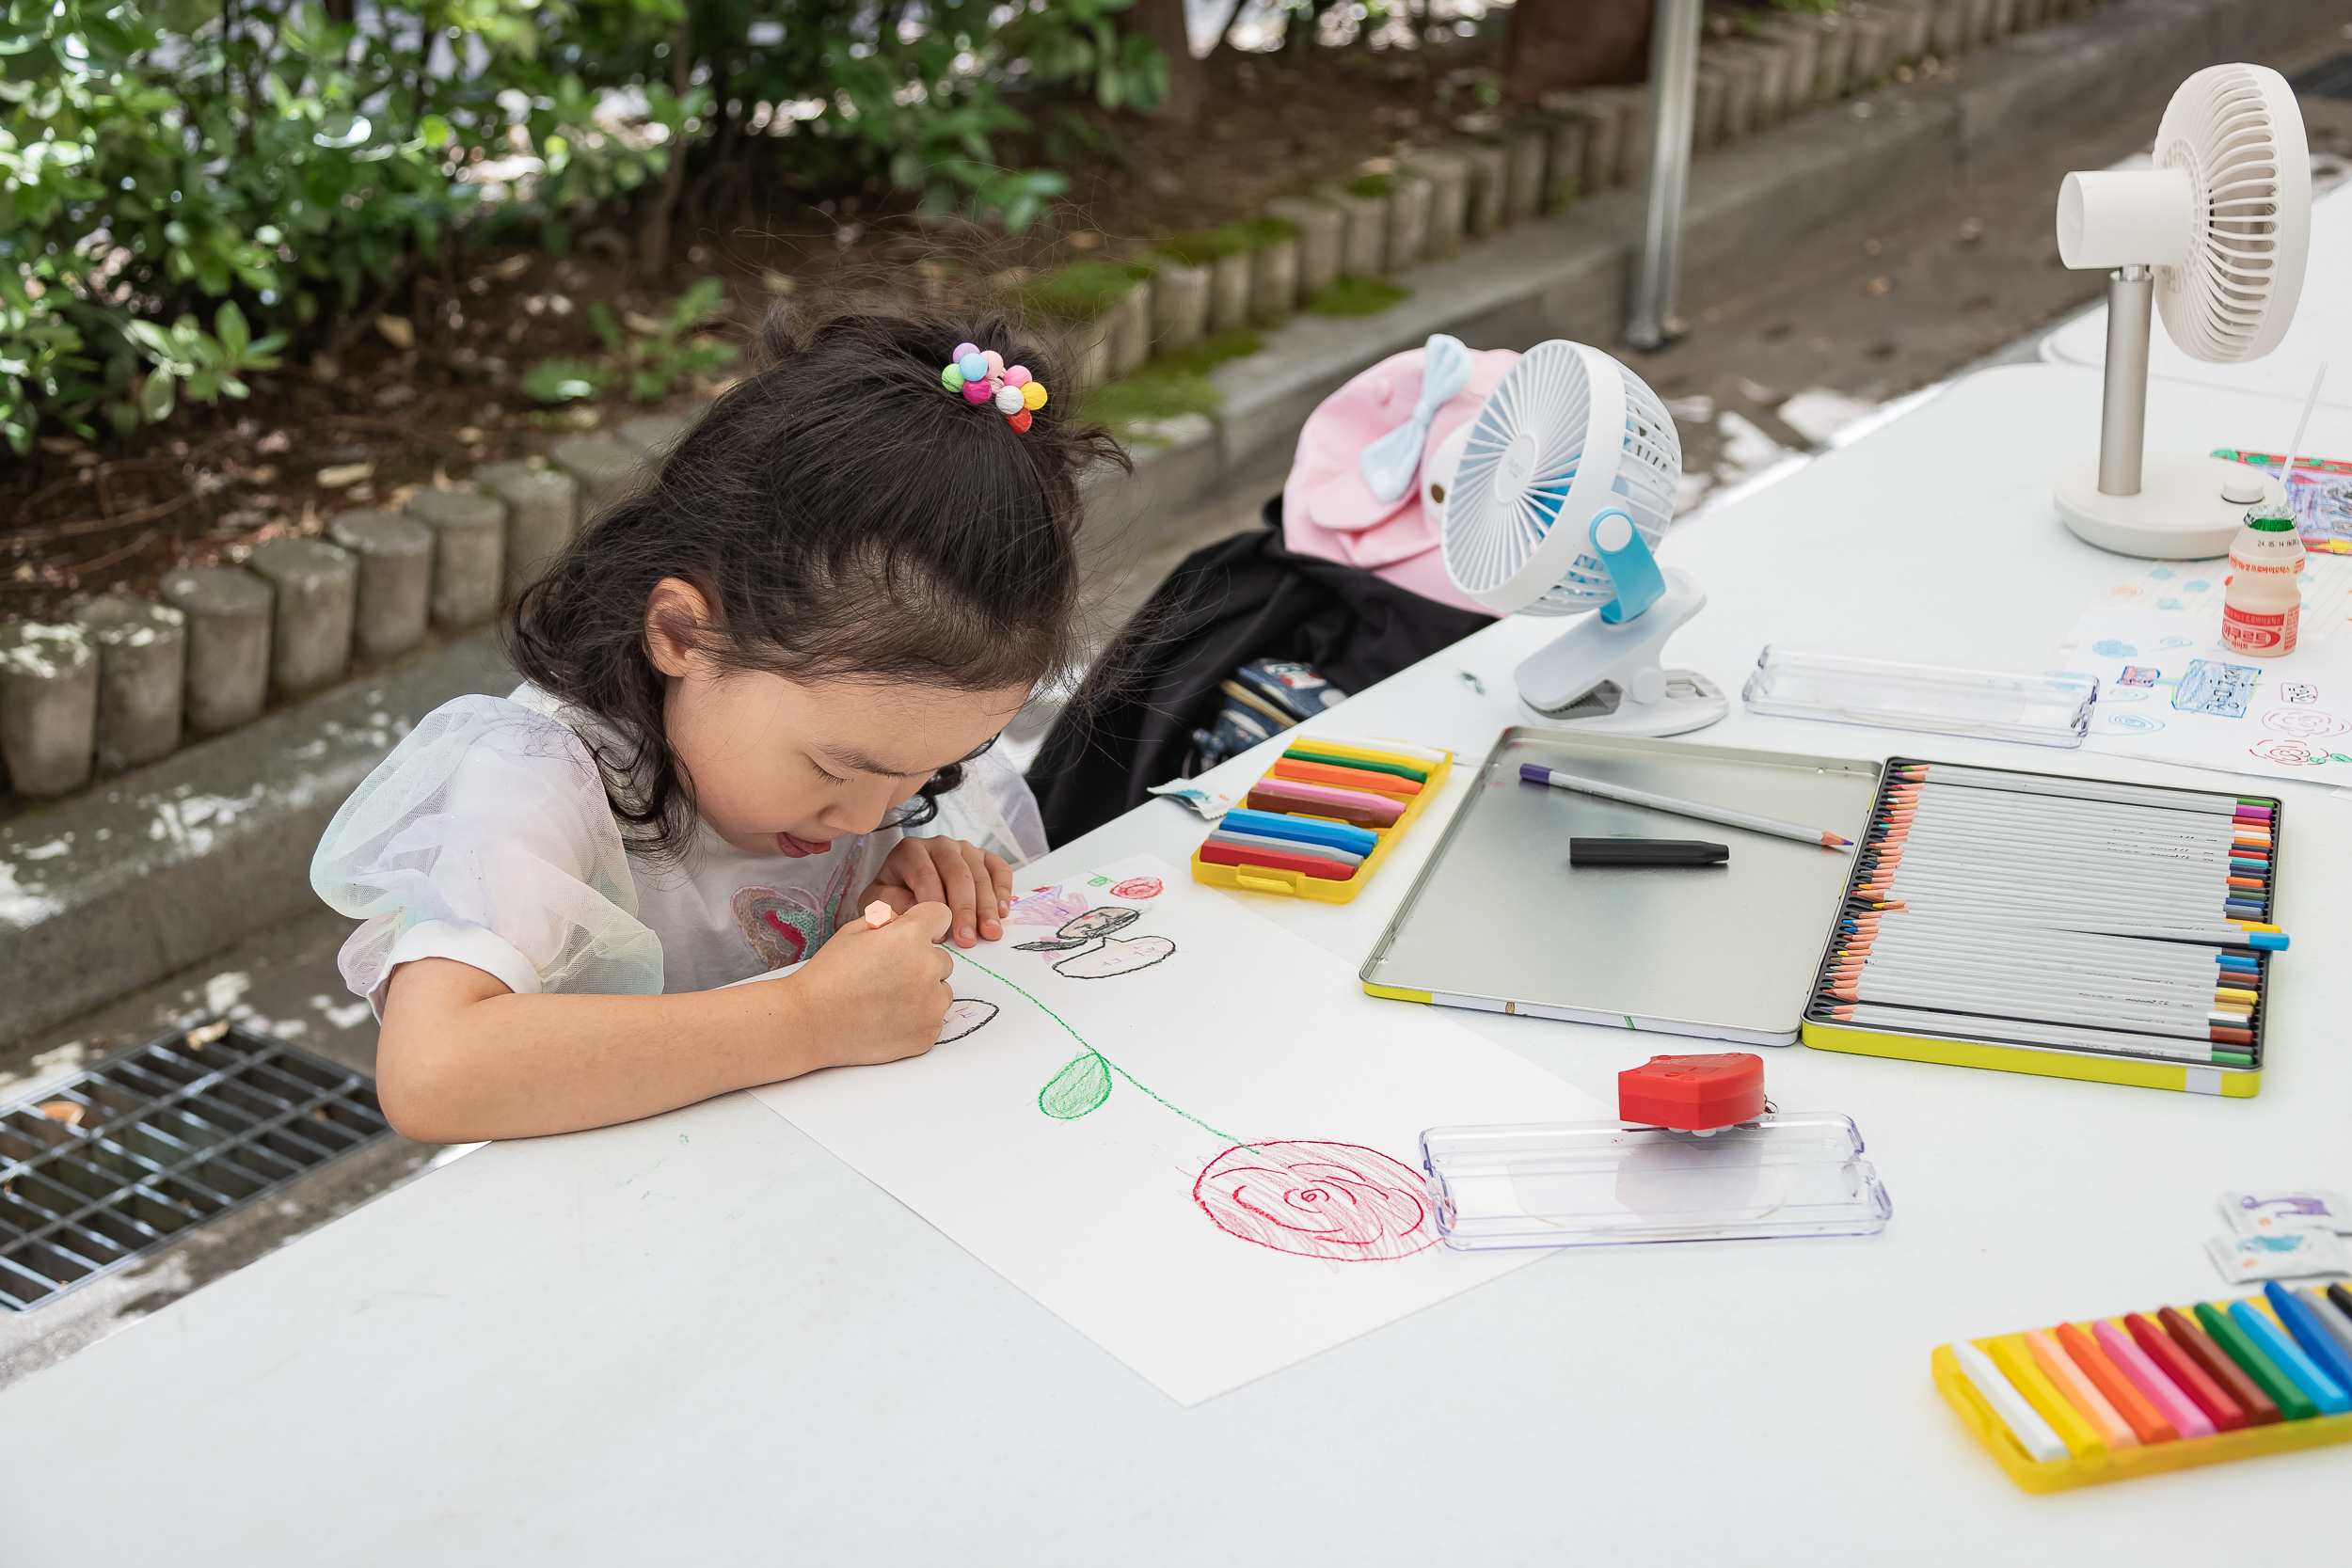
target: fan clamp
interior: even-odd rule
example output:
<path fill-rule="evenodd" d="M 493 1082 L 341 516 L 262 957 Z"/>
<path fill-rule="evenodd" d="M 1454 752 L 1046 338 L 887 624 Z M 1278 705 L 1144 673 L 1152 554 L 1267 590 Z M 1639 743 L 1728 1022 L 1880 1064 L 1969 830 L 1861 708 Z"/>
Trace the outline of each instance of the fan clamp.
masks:
<path fill-rule="evenodd" d="M 1593 517 L 1588 542 L 1608 571 L 1617 596 L 1519 664 L 1513 674 L 1524 707 L 1549 724 L 1592 733 L 1634 736 L 1660 736 L 1684 733 L 1714 723 L 1729 711 L 1725 691 L 1695 670 L 1661 668 L 1661 657 L 1667 640 L 1705 606 L 1706 595 L 1693 578 L 1677 569 L 1661 568 L 1627 513 L 1613 509 Z"/>

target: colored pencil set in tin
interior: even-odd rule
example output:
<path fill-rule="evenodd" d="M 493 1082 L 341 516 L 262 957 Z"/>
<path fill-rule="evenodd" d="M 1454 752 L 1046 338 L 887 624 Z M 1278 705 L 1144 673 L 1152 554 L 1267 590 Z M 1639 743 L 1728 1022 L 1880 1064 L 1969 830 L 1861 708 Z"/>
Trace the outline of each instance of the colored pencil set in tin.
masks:
<path fill-rule="evenodd" d="M 1340 902 L 1351 900 L 1392 845 L 1440 790 L 1451 771 L 1453 752 L 1403 742 L 1295 734 L 1280 758 L 1249 788 L 1243 803 L 1228 812 L 1192 857 L 1193 876 L 1204 883 Z"/>
<path fill-rule="evenodd" d="M 2022 1489 L 2043 1492 L 2352 1439 L 2352 1291 L 2342 1285 L 2296 1289 L 2272 1281 L 2263 1295 L 2057 1326 L 1941 1347 L 1932 1354 L 1932 1376 L 1948 1402 Z"/>

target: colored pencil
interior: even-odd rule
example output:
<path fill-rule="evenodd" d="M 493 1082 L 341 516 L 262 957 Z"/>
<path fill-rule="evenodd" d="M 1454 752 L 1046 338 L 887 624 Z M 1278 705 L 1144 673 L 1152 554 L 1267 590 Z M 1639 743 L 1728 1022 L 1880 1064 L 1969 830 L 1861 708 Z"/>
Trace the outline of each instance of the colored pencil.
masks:
<path fill-rule="evenodd" d="M 1743 812 L 1593 780 L 1532 764 L 1522 764 L 1519 770 L 1523 780 L 1593 797 L 1838 849 L 1851 848 L 1851 841 L 1835 832 L 1754 813 Z"/>
<path fill-rule="evenodd" d="M 2237 1066 L 2250 1063 L 2250 1054 L 2153 1035 L 2093 1027 L 2018 1022 L 1970 1012 L 1863 1005 L 1830 1005 L 1825 1011 L 1830 1021 L 1864 1027 L 1931 1034 L 1941 1037 L 2065 1051 L 2079 1051 L 2168 1061 Z"/>
<path fill-rule="evenodd" d="M 1946 764 L 1924 764 L 1892 769 L 1893 776 L 1948 785 L 2067 798 L 2134 802 L 2191 812 L 2227 814 L 2249 811 L 2268 817 L 2268 808 L 2250 799 L 2227 797 L 2201 791 L 2003 772 Z"/>

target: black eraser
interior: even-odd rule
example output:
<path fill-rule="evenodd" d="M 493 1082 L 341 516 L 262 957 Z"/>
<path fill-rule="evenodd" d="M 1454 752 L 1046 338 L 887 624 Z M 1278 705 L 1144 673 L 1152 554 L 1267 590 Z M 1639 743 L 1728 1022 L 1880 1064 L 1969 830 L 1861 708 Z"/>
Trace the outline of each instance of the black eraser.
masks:
<path fill-rule="evenodd" d="M 1705 866 L 1727 863 L 1729 852 L 1728 845 L 1705 841 L 1638 838 L 1571 838 L 1569 842 L 1569 863 L 1573 866 Z"/>

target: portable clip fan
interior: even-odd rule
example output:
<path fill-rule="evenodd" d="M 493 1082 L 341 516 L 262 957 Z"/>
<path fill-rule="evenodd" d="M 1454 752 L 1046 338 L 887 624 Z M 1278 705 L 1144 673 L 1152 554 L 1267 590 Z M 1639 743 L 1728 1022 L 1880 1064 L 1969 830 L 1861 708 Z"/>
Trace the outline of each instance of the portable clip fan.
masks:
<path fill-rule="evenodd" d="M 1680 470 L 1679 442 L 1673 420 L 1651 388 L 1615 359 L 1590 346 L 1556 340 L 1533 347 L 1503 376 L 1474 415 L 1433 451 L 1424 482 L 1449 578 L 1470 597 L 1495 612 L 1564 617 L 1596 610 L 1562 637 L 1521 662 L 1514 677 L 1524 705 L 1547 722 L 1588 732 L 1659 736 L 1702 728 L 1728 712 L 1724 690 L 1694 671 L 1661 669 L 1666 640 L 1705 605 L 1705 594 L 1689 575 L 1659 566 L 1652 550 L 1673 515 Z"/>
<path fill-rule="evenodd" d="M 2309 248 L 2310 162 L 2302 117 L 2290 86 L 2277 71 L 2253 64 L 2221 64 L 2195 72 L 2176 90 L 2159 125 L 2151 170 L 2069 173 L 2058 196 L 2056 231 L 2062 262 L 2071 269 L 2111 268 L 2100 456 L 2060 475 L 2055 499 L 2067 527 L 2092 545 L 2128 555 L 2183 560 L 2225 554 L 2249 503 L 2285 499 L 2281 485 L 2245 465 L 2190 453 L 2143 454 L 2152 298 L 2175 343 L 2193 358 L 2232 363 L 2267 355 L 2281 341 L 2296 309 Z"/>

